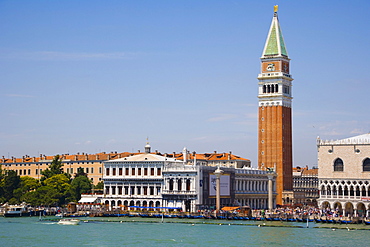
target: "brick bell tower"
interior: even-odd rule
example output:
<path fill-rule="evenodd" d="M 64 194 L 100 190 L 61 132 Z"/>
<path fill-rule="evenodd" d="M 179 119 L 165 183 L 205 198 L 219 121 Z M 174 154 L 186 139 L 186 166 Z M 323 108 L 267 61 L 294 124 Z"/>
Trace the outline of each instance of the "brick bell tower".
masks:
<path fill-rule="evenodd" d="M 292 113 L 291 109 L 292 105 L 292 79 L 289 68 L 290 62 L 279 23 L 277 11 L 278 7 L 274 5 L 274 14 L 261 59 L 261 72 L 258 76 L 259 83 L 259 89 L 258 96 L 259 100 L 258 141 L 258 168 L 264 170 L 269 170 L 273 169 L 277 174 L 276 185 L 276 190 L 277 194 L 276 201 L 277 204 L 291 204 L 293 197 L 292 160 Z"/>

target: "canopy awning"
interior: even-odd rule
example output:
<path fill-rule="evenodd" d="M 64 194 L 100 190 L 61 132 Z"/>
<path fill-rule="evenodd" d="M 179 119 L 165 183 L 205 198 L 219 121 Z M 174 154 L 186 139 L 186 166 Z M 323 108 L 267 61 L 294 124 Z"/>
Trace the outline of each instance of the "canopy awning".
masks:
<path fill-rule="evenodd" d="M 147 208 L 162 209 L 183 209 L 180 207 L 155 207 L 141 206 L 128 206 L 130 205 L 124 207 L 142 208 Z"/>
<path fill-rule="evenodd" d="M 98 198 L 96 197 L 82 197 L 79 201 L 78 203 L 91 203 L 95 202 Z"/>
<path fill-rule="evenodd" d="M 241 207 L 224 207 L 222 208 L 221 209 L 221 210 L 226 211 L 232 211 L 237 209 Z"/>

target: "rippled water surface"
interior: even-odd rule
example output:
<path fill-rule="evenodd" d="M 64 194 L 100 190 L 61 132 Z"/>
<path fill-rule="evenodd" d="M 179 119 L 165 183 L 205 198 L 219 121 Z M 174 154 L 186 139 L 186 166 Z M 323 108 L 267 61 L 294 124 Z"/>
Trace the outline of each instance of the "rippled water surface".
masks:
<path fill-rule="evenodd" d="M 91 218 L 81 219 L 81 224 L 76 226 L 58 225 L 51 217 L 39 222 L 38 217 L 10 218 L 0 217 L 0 246 L 120 246 L 124 245 L 137 246 L 370 246 L 370 227 L 362 225 L 332 225 L 309 223 L 309 229 L 305 223 L 267 222 L 211 220 L 187 220 L 165 219 L 163 224 L 160 219 L 122 218 Z M 346 227 L 357 228 L 349 231 Z"/>

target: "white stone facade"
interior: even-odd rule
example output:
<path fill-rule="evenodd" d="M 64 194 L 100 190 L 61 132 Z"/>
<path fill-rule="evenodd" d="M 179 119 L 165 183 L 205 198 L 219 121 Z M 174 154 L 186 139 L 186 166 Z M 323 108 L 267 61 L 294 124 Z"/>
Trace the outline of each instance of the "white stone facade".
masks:
<path fill-rule="evenodd" d="M 176 209 L 180 211 L 195 212 L 200 209 L 212 209 L 215 204 L 215 197 L 212 193 L 211 179 L 214 171 L 217 167 L 214 160 L 208 165 L 206 160 L 179 160 L 155 154 L 146 153 L 109 161 L 104 163 L 105 171 L 103 178 L 104 184 L 104 194 L 101 200 L 110 209 L 120 208 L 122 206 L 144 208 L 151 210 L 155 208 L 163 208 Z M 270 172 L 249 168 L 238 168 L 227 166 L 223 166 L 226 161 L 220 160 L 218 165 L 220 166 L 228 180 L 226 187 L 227 195 L 221 198 L 221 205 L 225 206 L 236 205 L 242 206 L 247 205 L 254 209 L 267 208 L 268 204 L 268 189 L 269 177 L 274 185 L 276 175 L 271 176 Z M 272 193 L 273 197 L 273 205 L 276 205 L 275 200 L 276 194 L 275 189 Z"/>
<path fill-rule="evenodd" d="M 318 161 L 319 169 L 318 173 L 320 196 L 318 203 L 321 208 L 329 208 L 333 210 L 338 210 L 342 215 L 349 216 L 367 216 L 370 209 L 370 133 L 350 138 L 336 141 L 323 141 L 318 138 L 317 142 L 318 152 Z"/>

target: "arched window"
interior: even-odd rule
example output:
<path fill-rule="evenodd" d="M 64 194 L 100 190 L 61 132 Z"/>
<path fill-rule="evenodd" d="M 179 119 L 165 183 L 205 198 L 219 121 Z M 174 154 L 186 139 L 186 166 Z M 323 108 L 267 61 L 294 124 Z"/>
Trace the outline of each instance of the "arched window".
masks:
<path fill-rule="evenodd" d="M 278 93 L 278 84 L 275 84 L 275 92 Z"/>
<path fill-rule="evenodd" d="M 338 158 L 334 161 L 334 171 L 344 171 L 344 167 L 342 159 Z"/>
<path fill-rule="evenodd" d="M 370 159 L 368 158 L 366 158 L 363 162 L 363 171 L 365 172 L 366 171 L 370 171 Z"/>
<path fill-rule="evenodd" d="M 266 93 L 266 85 L 263 85 L 263 93 Z"/>
<path fill-rule="evenodd" d="M 186 190 L 189 191 L 191 190 L 191 183 L 190 179 L 187 179 L 186 184 Z"/>

